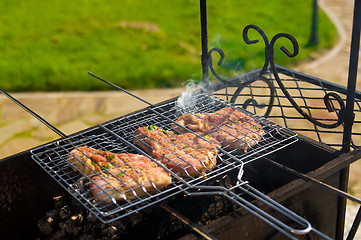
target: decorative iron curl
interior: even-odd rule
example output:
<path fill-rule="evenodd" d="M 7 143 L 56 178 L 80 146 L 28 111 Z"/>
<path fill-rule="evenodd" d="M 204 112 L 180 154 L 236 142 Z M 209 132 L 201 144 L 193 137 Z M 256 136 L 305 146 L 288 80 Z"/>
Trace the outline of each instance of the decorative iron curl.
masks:
<path fill-rule="evenodd" d="M 252 79 L 241 83 L 241 84 L 236 90 L 232 95 L 233 95 L 230 101 L 231 103 L 235 103 L 236 100 L 239 95 L 240 92 L 247 86 L 251 84 L 256 81 L 261 81 L 265 82 L 268 86 L 270 90 L 270 99 L 268 104 L 258 104 L 258 103 L 255 99 L 251 98 L 247 99 L 243 104 L 243 108 L 245 108 L 245 109 L 252 104 L 254 106 L 262 109 L 266 107 L 267 105 L 267 109 L 264 115 L 266 117 L 268 117 L 270 113 L 273 106 L 275 95 L 275 89 L 273 84 L 270 80 L 266 78 L 261 76 L 261 78 L 259 79 Z M 212 73 L 216 78 L 227 86 L 231 85 L 231 83 L 225 79 L 220 76 L 216 71 L 213 66 L 212 55 L 213 52 L 217 52 L 220 56 L 220 58 L 217 63 L 218 66 L 221 66 L 225 58 L 225 55 L 223 51 L 219 48 L 213 48 L 208 52 L 207 57 L 208 55 L 207 61 L 207 65 Z"/>
<path fill-rule="evenodd" d="M 219 80 L 224 83 L 228 85 L 229 83 L 229 82 L 221 77 L 215 70 L 213 66 L 212 55 L 213 52 L 218 52 L 220 56 L 220 58 L 217 64 L 219 67 L 223 63 L 225 56 L 224 52 L 219 48 L 213 48 L 208 52 L 207 57 L 208 55 L 208 59 L 207 63 L 209 68 L 214 76 Z"/>
<path fill-rule="evenodd" d="M 255 107 L 262 109 L 266 107 L 267 105 L 267 109 L 263 116 L 268 117 L 272 109 L 275 97 L 275 89 L 273 83 L 268 79 L 262 76 L 261 75 L 260 79 L 251 80 L 244 83 L 239 86 L 233 94 L 232 98 L 230 100 L 231 103 L 235 103 L 236 99 L 239 95 L 240 92 L 248 85 L 252 84 L 252 83 L 257 81 L 261 81 L 265 82 L 268 86 L 270 90 L 270 99 L 268 105 L 264 104 L 258 104 L 257 100 L 250 98 L 248 99 L 244 102 L 242 107 L 245 109 L 252 104 Z"/>
<path fill-rule="evenodd" d="M 279 76 L 275 66 L 274 57 L 274 45 L 276 41 L 280 38 L 287 38 L 292 43 L 293 47 L 293 54 L 287 49 L 283 46 L 280 49 L 290 58 L 294 57 L 298 54 L 299 48 L 297 41 L 293 36 L 285 33 L 280 33 L 275 35 L 269 44 L 268 38 L 265 33 L 257 26 L 253 25 L 249 25 L 244 28 L 243 32 L 243 36 L 244 40 L 247 44 L 254 44 L 259 42 L 259 40 L 250 40 L 248 36 L 249 29 L 253 29 L 259 33 L 263 39 L 265 44 L 265 63 L 259 75 L 263 75 L 270 65 L 271 70 L 279 86 L 283 93 L 287 98 L 294 108 L 305 118 L 314 124 L 321 127 L 326 128 L 335 128 L 339 126 L 344 122 L 345 116 L 345 107 L 344 103 L 342 99 L 338 94 L 334 93 L 329 93 L 324 96 L 324 101 L 325 105 L 329 112 L 335 111 L 335 109 L 330 98 L 333 97 L 338 103 L 340 107 L 340 111 L 338 113 L 336 112 L 337 118 L 337 122 L 332 124 L 327 124 L 320 122 L 302 110 L 289 93 L 283 84 Z"/>

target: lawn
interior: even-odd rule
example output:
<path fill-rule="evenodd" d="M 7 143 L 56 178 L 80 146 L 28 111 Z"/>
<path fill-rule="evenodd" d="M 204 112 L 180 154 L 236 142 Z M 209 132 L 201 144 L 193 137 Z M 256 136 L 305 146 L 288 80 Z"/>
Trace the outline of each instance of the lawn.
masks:
<path fill-rule="evenodd" d="M 105 90 L 110 88 L 88 75 L 88 70 L 127 89 L 144 88 L 177 87 L 189 79 L 201 80 L 200 56 L 201 52 L 199 1 L 191 0 L 160 1 L 152 0 L 143 1 L 125 0 L 120 1 L 112 0 L 100 1 L 90 0 L 1 0 L 0 5 L 0 87 L 7 91 L 82 91 Z M 301 60 L 308 58 L 312 52 L 332 47 L 337 36 L 334 27 L 324 13 L 319 12 L 318 34 L 320 41 L 316 46 L 308 47 L 311 29 L 312 4 L 313 0 L 255 0 L 251 1 L 233 0 L 214 1 L 208 0 L 209 48 L 220 47 L 227 56 L 221 72 L 228 76 L 262 67 L 264 60 L 264 44 L 246 45 L 242 38 L 242 29 L 249 24 L 254 24 L 262 28 L 270 39 L 276 34 L 282 32 L 289 33 L 297 39 L 300 46 L 300 52 L 296 59 L 290 59 L 277 51 L 276 63 L 285 66 L 291 66 Z M 280 44 L 290 44 L 279 40 Z"/>

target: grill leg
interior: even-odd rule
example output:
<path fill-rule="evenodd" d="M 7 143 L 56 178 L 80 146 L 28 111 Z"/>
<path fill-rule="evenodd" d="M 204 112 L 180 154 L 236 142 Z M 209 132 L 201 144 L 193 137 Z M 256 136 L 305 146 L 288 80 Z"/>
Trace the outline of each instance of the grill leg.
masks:
<path fill-rule="evenodd" d="M 342 240 L 344 235 L 345 214 L 346 212 L 346 198 L 339 196 L 338 211 L 337 221 L 336 238 L 334 239 Z M 341 170 L 340 173 L 340 190 L 346 192 L 347 192 L 348 184 L 349 170 L 349 166 L 347 166 L 347 167 Z"/>
<path fill-rule="evenodd" d="M 347 240 L 355 239 L 354 238 L 361 221 L 361 206 L 360 206 L 353 223 L 349 233 L 346 239 Z"/>

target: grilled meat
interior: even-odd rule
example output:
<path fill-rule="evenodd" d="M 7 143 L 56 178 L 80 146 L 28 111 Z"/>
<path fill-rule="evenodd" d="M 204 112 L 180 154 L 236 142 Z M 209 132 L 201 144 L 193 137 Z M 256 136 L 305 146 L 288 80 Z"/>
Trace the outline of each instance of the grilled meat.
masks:
<path fill-rule="evenodd" d="M 166 170 L 159 166 L 154 161 L 143 155 L 128 153 L 115 154 L 107 151 L 97 150 L 93 148 L 85 147 L 78 147 L 70 152 L 68 158 L 68 162 L 72 164 L 74 170 L 78 170 L 84 174 L 91 177 L 90 190 L 97 200 L 107 203 L 111 202 L 113 197 L 116 200 L 132 200 L 138 197 L 142 197 L 148 194 L 154 193 L 168 186 L 172 182 L 170 175 Z"/>
<path fill-rule="evenodd" d="M 207 135 L 218 140 L 222 147 L 229 149 L 236 149 L 245 150 L 249 147 L 255 146 L 265 133 L 262 129 L 262 126 L 253 118 L 231 107 L 227 107 L 212 113 L 206 113 L 186 114 L 179 117 L 176 121 L 178 124 L 173 124 L 172 126 L 176 132 L 187 132 L 187 129 Z M 179 126 L 179 125 L 185 127 L 183 128 Z"/>
<path fill-rule="evenodd" d="M 102 170 L 102 167 L 105 168 L 110 164 L 108 160 L 103 156 L 99 153 L 99 151 L 93 148 L 84 146 L 82 146 L 74 149 L 68 154 L 67 159 L 68 163 L 70 164 L 74 171 L 78 171 L 85 175 L 91 175 Z"/>
<path fill-rule="evenodd" d="M 162 163 L 172 171 L 182 177 L 195 177 L 206 173 L 210 171 L 215 167 L 219 144 L 215 139 L 209 136 L 205 136 L 206 141 L 192 133 L 175 134 L 174 132 L 165 130 L 152 125 L 150 126 L 138 128 L 134 134 L 133 142 L 145 150 L 149 154 L 156 159 L 160 160 Z"/>
<path fill-rule="evenodd" d="M 251 124 L 247 122 L 243 123 L 235 122 L 237 123 L 231 123 L 227 125 L 223 125 L 219 127 L 215 132 L 210 133 L 210 136 L 218 140 L 222 147 L 229 149 L 237 149 L 246 151 L 250 147 L 255 146 L 261 139 L 264 132 L 261 128 L 255 125 Z"/>

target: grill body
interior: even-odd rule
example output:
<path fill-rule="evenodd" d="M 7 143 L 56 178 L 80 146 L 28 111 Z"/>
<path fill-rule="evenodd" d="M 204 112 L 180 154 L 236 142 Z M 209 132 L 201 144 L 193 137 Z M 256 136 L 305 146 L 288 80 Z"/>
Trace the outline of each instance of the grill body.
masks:
<path fill-rule="evenodd" d="M 0 205 L 0 213 L 5 222 L 1 226 L 1 235 L 6 239 L 24 239 L 24 237 L 38 238 L 37 222 L 45 212 L 53 208 L 53 197 L 65 194 L 64 190 L 44 171 L 31 159 L 30 151 L 26 151 L 1 160 L 0 165 L 1 194 Z M 335 237 L 335 231 L 338 219 L 338 211 L 329 211 L 329 209 L 337 209 L 339 199 L 336 194 L 306 182 L 276 167 L 265 159 L 261 158 L 245 165 L 243 179 L 250 182 L 252 186 L 263 192 L 268 194 L 273 198 L 309 221 L 319 230 L 331 237 Z M 167 199 L 167 203 L 188 218 L 220 239 L 227 239 L 231 236 L 237 237 L 242 236 L 253 239 L 264 239 L 275 233 L 274 229 L 220 196 L 187 197 L 183 195 L 177 195 Z M 357 159 L 359 154 L 354 151 L 352 154 L 339 156 L 338 151 L 325 145 L 302 136 L 298 136 L 299 141 L 267 156 L 269 158 L 302 173 L 306 173 L 337 188 L 340 186 L 340 173 L 341 169 Z M 131 237 L 139 239 L 159 238 L 174 238 L 181 237 L 192 238 L 196 237 L 189 228 L 157 206 L 153 206 L 137 215 L 138 223 L 132 226 L 128 226 L 124 238 Z M 229 172 L 230 177 L 236 173 Z"/>

